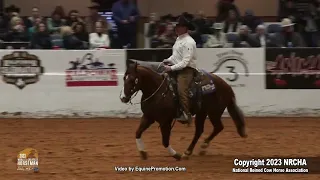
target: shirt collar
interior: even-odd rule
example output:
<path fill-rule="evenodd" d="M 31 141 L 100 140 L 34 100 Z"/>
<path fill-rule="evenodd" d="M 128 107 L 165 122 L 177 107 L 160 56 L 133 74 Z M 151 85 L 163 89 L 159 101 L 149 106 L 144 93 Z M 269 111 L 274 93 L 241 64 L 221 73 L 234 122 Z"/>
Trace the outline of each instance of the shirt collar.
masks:
<path fill-rule="evenodd" d="M 178 39 L 182 39 L 190 35 L 187 33 L 185 33 L 183 34 L 179 36 L 178 35 Z"/>

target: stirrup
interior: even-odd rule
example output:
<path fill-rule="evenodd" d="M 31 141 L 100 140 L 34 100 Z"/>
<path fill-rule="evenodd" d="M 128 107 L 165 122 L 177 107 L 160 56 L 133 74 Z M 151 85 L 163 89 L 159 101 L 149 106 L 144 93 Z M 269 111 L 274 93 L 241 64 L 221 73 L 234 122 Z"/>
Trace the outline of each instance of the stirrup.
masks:
<path fill-rule="evenodd" d="M 177 121 L 183 124 L 191 124 L 192 120 L 192 116 L 190 115 L 188 115 L 184 112 L 182 112 L 182 116 L 179 118 L 177 118 Z"/>

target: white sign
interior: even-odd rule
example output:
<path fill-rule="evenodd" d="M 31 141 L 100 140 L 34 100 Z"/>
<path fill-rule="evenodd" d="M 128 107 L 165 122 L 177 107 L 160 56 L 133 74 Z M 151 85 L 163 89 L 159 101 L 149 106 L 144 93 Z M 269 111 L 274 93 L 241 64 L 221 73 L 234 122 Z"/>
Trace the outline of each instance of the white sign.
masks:
<path fill-rule="evenodd" d="M 41 50 L 19 51 L 6 50 L 0 52 L 0 62 L 1 69 L 0 92 L 3 96 L 0 102 L 1 112 L 6 112 L 4 116 L 13 116 L 18 113 L 23 117 L 37 117 L 82 116 L 86 117 L 99 116 L 116 116 L 126 113 L 127 106 L 119 101 L 119 94 L 123 82 L 122 80 L 125 68 L 125 50 L 99 50 L 89 51 Z"/>
<path fill-rule="evenodd" d="M 320 104 L 318 102 L 317 98 L 318 90 L 308 90 L 307 92 L 304 90 L 271 90 L 265 88 L 265 49 L 261 48 L 235 48 L 237 49 L 229 48 L 216 48 L 208 49 L 205 48 L 197 50 L 198 58 L 198 67 L 206 70 L 210 72 L 213 71 L 219 76 L 223 78 L 226 82 L 232 86 L 239 104 L 247 116 L 287 116 L 294 115 L 315 116 L 319 115 Z"/>
<path fill-rule="evenodd" d="M 140 105 L 127 105 L 120 102 L 119 93 L 123 86 L 123 77 L 126 67 L 126 50 L 92 50 L 80 51 L 58 50 L 36 50 L 20 51 L 6 50 L 0 51 L 0 73 L 1 77 L 0 84 L 0 94 L 2 94 L 0 104 L 2 117 L 15 117 L 18 113 L 20 117 L 84 117 L 136 117 L 141 115 Z M 257 48 L 243 49 L 214 49 L 198 49 L 198 67 L 210 72 L 214 71 L 233 87 L 239 104 L 246 116 L 250 116 L 319 115 L 320 103 L 318 103 L 318 90 L 273 90 L 265 89 L 265 50 Z M 140 93 L 132 102 L 140 102 Z"/>

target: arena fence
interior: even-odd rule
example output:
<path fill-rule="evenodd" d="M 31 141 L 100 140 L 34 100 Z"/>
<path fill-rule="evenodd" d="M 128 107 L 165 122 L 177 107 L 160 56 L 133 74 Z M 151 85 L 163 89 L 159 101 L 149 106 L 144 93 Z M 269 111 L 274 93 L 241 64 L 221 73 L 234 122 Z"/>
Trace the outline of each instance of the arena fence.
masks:
<path fill-rule="evenodd" d="M 0 52 L 0 62 L 2 79 L 0 92 L 2 96 L 2 101 L 0 101 L 2 117 L 85 117 L 134 117 L 141 116 L 140 105 L 127 105 L 120 103 L 119 94 L 123 84 L 122 78 L 126 68 L 127 59 L 134 59 L 146 61 L 161 61 L 171 55 L 171 49 L 147 49 L 125 50 L 109 50 L 83 50 L 79 51 L 61 50 L 4 50 Z M 197 50 L 198 56 L 197 64 L 199 68 L 215 73 L 223 78 L 233 87 L 236 94 L 238 103 L 244 111 L 247 116 L 319 116 L 320 105 L 317 98 L 320 86 L 320 60 L 319 49 L 313 48 L 273 48 L 267 49 L 259 48 L 227 49 L 208 49 L 202 48 Z M 133 101 L 140 102 L 140 93 Z"/>

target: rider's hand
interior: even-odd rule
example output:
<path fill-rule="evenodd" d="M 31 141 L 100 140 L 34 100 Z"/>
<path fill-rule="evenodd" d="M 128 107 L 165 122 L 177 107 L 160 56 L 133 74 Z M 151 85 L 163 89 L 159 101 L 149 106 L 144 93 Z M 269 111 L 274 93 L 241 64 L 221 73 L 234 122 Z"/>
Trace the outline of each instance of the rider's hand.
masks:
<path fill-rule="evenodd" d="M 170 60 L 166 59 L 165 60 L 164 58 L 163 63 L 167 65 L 168 64 L 172 64 Z"/>
<path fill-rule="evenodd" d="M 172 71 L 171 67 L 166 65 L 164 67 L 164 72 L 168 72 Z"/>

